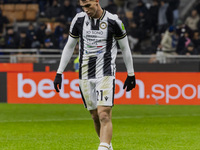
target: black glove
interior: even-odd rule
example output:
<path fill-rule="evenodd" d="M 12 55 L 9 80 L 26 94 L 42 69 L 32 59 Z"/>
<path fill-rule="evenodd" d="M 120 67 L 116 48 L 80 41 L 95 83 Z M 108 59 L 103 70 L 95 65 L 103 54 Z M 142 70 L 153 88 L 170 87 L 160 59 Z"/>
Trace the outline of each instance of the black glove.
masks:
<path fill-rule="evenodd" d="M 123 89 L 127 88 L 126 89 L 126 91 L 129 91 L 133 89 L 133 87 L 134 89 L 136 85 L 135 76 L 127 76 L 126 80 L 124 84 Z"/>
<path fill-rule="evenodd" d="M 54 87 L 57 93 L 58 91 L 59 93 L 59 89 L 61 89 L 62 78 L 62 74 L 58 74 L 57 72 L 55 79 L 54 80 Z M 59 84 L 59 88 L 58 90 L 58 86 Z"/>

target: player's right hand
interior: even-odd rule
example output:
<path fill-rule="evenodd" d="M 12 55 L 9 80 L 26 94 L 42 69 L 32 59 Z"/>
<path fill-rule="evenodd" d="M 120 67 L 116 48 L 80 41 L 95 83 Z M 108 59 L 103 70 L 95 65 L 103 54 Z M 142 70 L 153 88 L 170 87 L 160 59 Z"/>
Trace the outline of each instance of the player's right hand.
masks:
<path fill-rule="evenodd" d="M 54 87 L 56 91 L 57 92 L 61 91 L 59 90 L 60 88 L 61 89 L 62 78 L 62 74 L 58 74 L 57 72 L 55 79 L 54 80 Z M 58 90 L 58 86 L 59 88 Z"/>

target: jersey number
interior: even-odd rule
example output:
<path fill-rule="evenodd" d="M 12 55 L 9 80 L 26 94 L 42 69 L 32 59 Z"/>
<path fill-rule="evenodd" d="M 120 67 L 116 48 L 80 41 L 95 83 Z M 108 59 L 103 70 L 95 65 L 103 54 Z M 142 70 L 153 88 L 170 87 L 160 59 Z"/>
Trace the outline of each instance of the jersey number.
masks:
<path fill-rule="evenodd" d="M 99 90 L 101 91 L 97 91 L 97 101 L 99 101 L 99 93 L 100 95 L 100 100 L 103 101 L 103 90 Z"/>

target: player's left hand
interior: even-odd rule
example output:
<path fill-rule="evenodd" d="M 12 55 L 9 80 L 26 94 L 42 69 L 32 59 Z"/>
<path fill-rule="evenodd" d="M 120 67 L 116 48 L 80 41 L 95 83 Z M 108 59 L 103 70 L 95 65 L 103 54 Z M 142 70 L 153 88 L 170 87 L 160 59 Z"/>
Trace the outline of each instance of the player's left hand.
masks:
<path fill-rule="evenodd" d="M 62 78 L 62 74 L 58 74 L 57 72 L 55 79 L 54 80 L 54 87 L 57 93 L 58 92 L 60 91 L 58 90 L 61 89 Z M 58 88 L 59 85 L 59 89 Z"/>
<path fill-rule="evenodd" d="M 127 76 L 127 77 L 124 83 L 123 89 L 125 89 L 125 87 L 127 92 L 133 89 L 134 87 L 135 89 L 136 84 L 135 75 L 133 76 Z"/>

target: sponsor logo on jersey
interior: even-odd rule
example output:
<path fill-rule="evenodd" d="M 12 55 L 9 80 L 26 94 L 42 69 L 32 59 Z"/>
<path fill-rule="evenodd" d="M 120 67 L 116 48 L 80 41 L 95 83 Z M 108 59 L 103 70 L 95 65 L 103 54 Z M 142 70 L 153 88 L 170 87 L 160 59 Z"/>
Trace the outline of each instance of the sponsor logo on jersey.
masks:
<path fill-rule="evenodd" d="M 96 34 L 103 35 L 103 31 L 97 31 L 93 30 L 91 31 L 86 31 L 86 34 Z"/>

